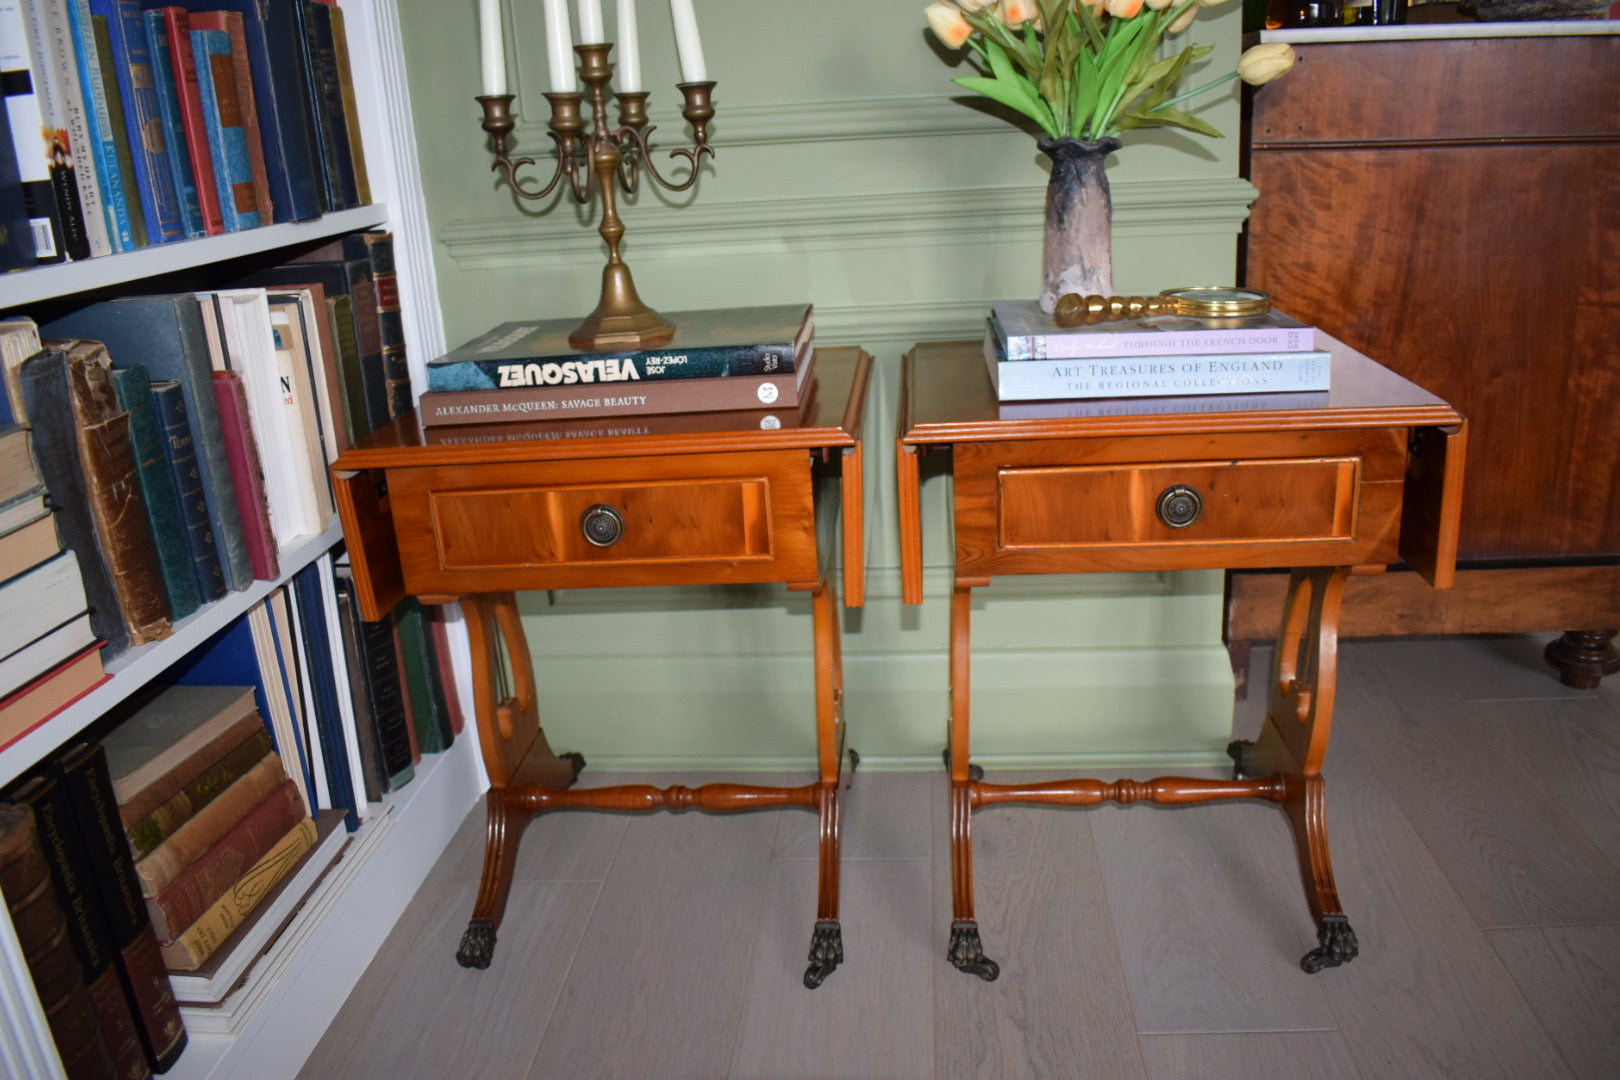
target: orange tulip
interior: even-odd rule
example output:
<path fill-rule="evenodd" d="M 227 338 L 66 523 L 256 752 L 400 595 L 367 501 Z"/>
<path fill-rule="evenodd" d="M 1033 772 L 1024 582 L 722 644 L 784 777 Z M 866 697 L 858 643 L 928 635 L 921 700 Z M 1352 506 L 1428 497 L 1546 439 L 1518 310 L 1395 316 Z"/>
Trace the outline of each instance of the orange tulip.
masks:
<path fill-rule="evenodd" d="M 925 18 L 930 29 L 936 38 L 950 49 L 961 49 L 973 32 L 972 28 L 963 18 L 961 10 L 951 4 L 943 3 L 931 3 L 924 9 Z"/>

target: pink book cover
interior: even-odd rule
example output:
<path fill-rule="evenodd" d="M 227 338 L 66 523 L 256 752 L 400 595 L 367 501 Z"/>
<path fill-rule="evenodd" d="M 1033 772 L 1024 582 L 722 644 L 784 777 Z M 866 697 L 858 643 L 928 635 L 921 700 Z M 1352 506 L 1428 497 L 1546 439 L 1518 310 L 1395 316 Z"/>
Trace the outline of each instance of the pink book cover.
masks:
<path fill-rule="evenodd" d="M 242 524 L 253 573 L 256 579 L 275 580 L 280 576 L 278 550 L 271 527 L 261 461 L 251 427 L 244 387 L 239 376 L 232 372 L 212 372 L 213 385 L 235 500 Z"/>

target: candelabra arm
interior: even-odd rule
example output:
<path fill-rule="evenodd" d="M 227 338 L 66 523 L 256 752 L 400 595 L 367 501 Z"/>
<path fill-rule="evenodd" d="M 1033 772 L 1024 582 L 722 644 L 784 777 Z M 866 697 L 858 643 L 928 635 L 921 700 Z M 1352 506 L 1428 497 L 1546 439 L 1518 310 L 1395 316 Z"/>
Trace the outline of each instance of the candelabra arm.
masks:
<path fill-rule="evenodd" d="M 556 123 L 557 103 L 553 102 L 553 129 L 548 133 L 557 145 L 559 158 L 551 181 L 538 191 L 525 188 L 517 174 L 520 169 L 535 164 L 535 159 L 527 157 L 512 159 L 508 157 L 508 138 L 515 125 L 510 108 L 514 95 L 484 95 L 476 98 L 485 111 L 481 126 L 492 139 L 495 157 L 490 170 L 502 173 L 515 194 L 524 199 L 535 200 L 547 198 L 565 174 L 572 179 L 576 170 L 575 144 L 577 131 L 559 130 Z M 546 95 L 552 97 L 578 97 L 578 95 Z M 573 181 L 577 196 L 577 181 Z"/>

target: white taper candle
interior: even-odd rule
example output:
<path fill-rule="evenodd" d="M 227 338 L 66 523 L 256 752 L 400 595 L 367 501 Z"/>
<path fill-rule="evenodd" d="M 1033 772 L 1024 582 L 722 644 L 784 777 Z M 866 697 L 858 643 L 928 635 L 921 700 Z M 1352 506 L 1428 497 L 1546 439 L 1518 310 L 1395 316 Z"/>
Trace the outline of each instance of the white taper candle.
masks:
<path fill-rule="evenodd" d="M 683 82 L 707 82 L 707 74 L 692 0 L 670 0 L 671 9 Z"/>
<path fill-rule="evenodd" d="M 577 8 L 579 25 L 580 44 L 602 44 L 606 39 L 600 0 L 578 0 Z"/>
<path fill-rule="evenodd" d="M 480 0 L 479 10 L 481 61 L 483 94 L 488 97 L 506 94 L 506 69 L 500 5 L 499 0 Z"/>
<path fill-rule="evenodd" d="M 635 0 L 616 0 L 616 46 L 618 54 L 617 81 L 619 92 L 628 93 L 638 92 L 642 89 L 641 80 L 636 4 Z"/>
<path fill-rule="evenodd" d="M 570 18 L 566 0 L 544 0 L 549 74 L 549 87 L 552 93 L 572 93 L 577 89 L 577 85 Z"/>

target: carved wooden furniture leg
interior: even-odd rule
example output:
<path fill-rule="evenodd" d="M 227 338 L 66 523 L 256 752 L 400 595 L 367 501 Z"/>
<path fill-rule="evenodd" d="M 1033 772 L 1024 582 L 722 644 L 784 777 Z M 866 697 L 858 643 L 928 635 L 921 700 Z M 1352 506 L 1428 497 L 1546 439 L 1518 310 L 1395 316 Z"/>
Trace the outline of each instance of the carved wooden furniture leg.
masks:
<path fill-rule="evenodd" d="M 953 913 L 947 958 L 959 969 L 992 982 L 999 974 L 999 965 L 985 956 L 975 916 L 971 825 L 975 787 L 970 760 L 970 635 L 971 587 L 958 583 L 953 592 L 949 663 L 950 687 L 950 713 L 947 749 L 951 797 L 951 869 Z"/>
<path fill-rule="evenodd" d="M 1345 963 L 1357 956 L 1358 942 L 1340 905 L 1329 856 L 1322 763 L 1328 744 L 1335 697 L 1339 610 L 1349 567 L 1296 570 L 1292 575 L 1285 608 L 1284 624 L 1277 643 L 1266 724 L 1255 743 L 1234 743 L 1229 747 L 1238 777 L 1277 773 L 1284 785 L 1283 805 L 1292 826 L 1307 899 L 1318 926 L 1319 946 L 1302 957 L 1301 968 L 1310 973 Z"/>
<path fill-rule="evenodd" d="M 520 794 L 524 784 L 566 789 L 573 784 L 585 762 L 578 753 L 555 755 L 540 728 L 532 663 L 513 592 L 462 598 L 470 642 L 475 709 L 481 750 L 491 785 L 486 797 L 487 817 L 484 867 L 473 914 L 457 953 L 457 961 L 464 967 L 487 968 L 491 961 L 498 927 L 506 905 L 518 843 L 532 810 Z"/>
<path fill-rule="evenodd" d="M 813 592 L 817 742 L 819 782 L 815 793 L 819 828 L 819 861 L 817 914 L 803 983 L 807 988 L 816 989 L 844 959 L 839 918 L 839 873 L 840 861 L 843 742 L 841 649 L 835 588 L 827 582 Z"/>
<path fill-rule="evenodd" d="M 1620 671 L 1620 652 L 1614 647 L 1613 640 L 1618 631 L 1613 628 L 1582 631 L 1568 631 L 1548 644 L 1544 651 L 1544 658 L 1558 670 L 1561 681 L 1566 685 L 1581 689 L 1596 689 L 1604 676 Z"/>

